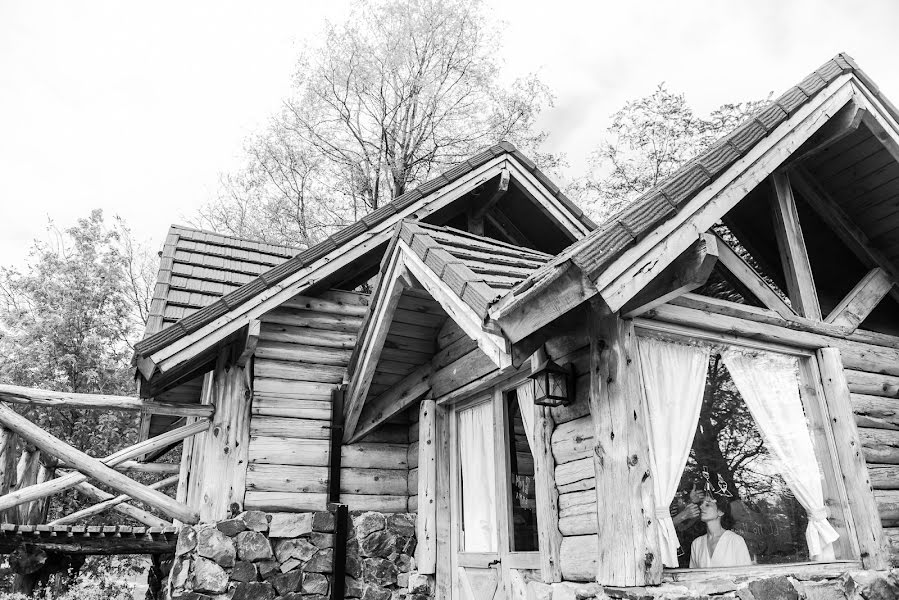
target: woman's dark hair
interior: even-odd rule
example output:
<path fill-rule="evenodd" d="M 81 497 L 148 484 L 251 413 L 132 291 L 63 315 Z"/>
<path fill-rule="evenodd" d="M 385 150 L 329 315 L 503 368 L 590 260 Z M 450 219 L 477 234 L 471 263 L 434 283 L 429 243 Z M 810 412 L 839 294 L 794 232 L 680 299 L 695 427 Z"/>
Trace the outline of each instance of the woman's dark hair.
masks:
<path fill-rule="evenodd" d="M 731 530 L 735 523 L 731 509 L 731 501 L 728 497 L 718 496 L 715 499 L 718 510 L 723 513 L 721 520 L 721 524 L 724 529 Z"/>

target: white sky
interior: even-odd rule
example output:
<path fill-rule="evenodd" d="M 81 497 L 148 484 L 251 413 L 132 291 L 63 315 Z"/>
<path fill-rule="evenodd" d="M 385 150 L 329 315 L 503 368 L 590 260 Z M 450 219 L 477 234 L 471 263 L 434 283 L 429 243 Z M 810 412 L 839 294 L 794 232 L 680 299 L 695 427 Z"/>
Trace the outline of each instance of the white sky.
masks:
<path fill-rule="evenodd" d="M 324 19 L 340 20 L 349 8 L 344 0 L 321 2 L 274 0 L 241 3 L 216 0 L 132 2 L 0 0 L 0 265 L 21 265 L 34 238 L 44 237 L 48 217 L 64 228 L 96 207 L 125 218 L 139 237 L 160 245 L 170 223 L 181 222 L 215 194 L 219 173 L 239 166 L 243 139 L 261 126 L 287 93 L 298 49 L 320 31 Z M 671 91 L 683 91 L 694 108 L 703 114 L 723 103 L 780 94 L 839 51 L 848 51 L 894 102 L 899 103 L 899 1 L 800 0 L 608 2 L 486 0 L 506 26 L 503 59 L 510 78 L 536 70 L 556 94 L 556 106 L 541 123 L 550 133 L 549 150 L 567 152 L 573 175 L 579 175 L 588 152 L 598 144 L 612 114 L 627 100 L 648 94 L 663 80 Z"/>

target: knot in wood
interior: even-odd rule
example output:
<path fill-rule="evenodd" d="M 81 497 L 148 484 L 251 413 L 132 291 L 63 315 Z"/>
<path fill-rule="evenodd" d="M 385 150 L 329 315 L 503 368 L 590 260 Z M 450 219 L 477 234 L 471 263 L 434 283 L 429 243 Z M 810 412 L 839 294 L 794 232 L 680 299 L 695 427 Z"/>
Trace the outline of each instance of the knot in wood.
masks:
<path fill-rule="evenodd" d="M 645 554 L 644 561 L 646 570 L 647 569 L 651 569 L 654 561 L 654 553 L 650 552 L 646 552 Z"/>
<path fill-rule="evenodd" d="M 639 460 L 638 455 L 634 454 L 629 457 L 627 462 L 630 467 L 634 467 L 638 464 Z"/>

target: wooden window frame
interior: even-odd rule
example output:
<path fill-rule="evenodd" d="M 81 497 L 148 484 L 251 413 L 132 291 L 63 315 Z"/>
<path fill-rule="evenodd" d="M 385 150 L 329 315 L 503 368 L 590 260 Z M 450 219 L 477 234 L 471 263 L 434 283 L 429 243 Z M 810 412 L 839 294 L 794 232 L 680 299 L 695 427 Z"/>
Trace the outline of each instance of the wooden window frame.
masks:
<path fill-rule="evenodd" d="M 662 580 L 670 582 L 695 581 L 725 577 L 775 574 L 825 574 L 863 568 L 857 532 L 847 490 L 840 472 L 831 421 L 824 395 L 824 388 L 815 352 L 807 349 L 708 331 L 698 327 L 671 324 L 641 319 L 635 326 L 637 336 L 679 338 L 689 341 L 702 341 L 710 344 L 760 350 L 797 357 L 799 361 L 800 393 L 818 463 L 824 477 L 824 495 L 830 516 L 830 522 L 840 534 L 838 555 L 848 554 L 850 558 L 841 558 L 836 560 L 699 569 L 664 568 Z"/>

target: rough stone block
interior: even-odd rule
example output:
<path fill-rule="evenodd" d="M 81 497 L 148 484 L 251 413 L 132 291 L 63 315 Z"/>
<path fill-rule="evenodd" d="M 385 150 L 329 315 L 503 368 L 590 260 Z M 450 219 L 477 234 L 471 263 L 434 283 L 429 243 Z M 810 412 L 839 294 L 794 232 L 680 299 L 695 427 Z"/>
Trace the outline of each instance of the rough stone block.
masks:
<path fill-rule="evenodd" d="M 364 589 L 363 584 L 358 579 L 348 576 L 345 579 L 344 593 L 346 598 L 359 598 L 363 595 Z"/>
<path fill-rule="evenodd" d="M 333 563 L 333 549 L 320 549 L 312 559 L 303 565 L 303 569 L 305 572 L 328 573 L 332 573 Z"/>
<path fill-rule="evenodd" d="M 176 546 L 175 556 L 180 556 L 192 551 L 196 548 L 197 540 L 196 531 L 193 527 L 185 526 L 180 530 Z"/>
<path fill-rule="evenodd" d="M 375 584 L 381 586 L 396 585 L 397 570 L 395 565 L 391 562 L 382 558 L 367 558 L 362 561 L 362 579 L 367 583 Z"/>
<path fill-rule="evenodd" d="M 409 574 L 407 589 L 411 594 L 431 594 L 431 579 L 428 575 L 416 573 Z"/>
<path fill-rule="evenodd" d="M 409 577 L 409 572 L 401 572 L 397 574 L 397 586 L 404 589 L 408 587 Z"/>
<path fill-rule="evenodd" d="M 197 541 L 197 554 L 202 557 L 213 560 L 222 567 L 232 567 L 235 561 L 236 553 L 234 545 L 231 539 L 215 527 L 207 527 L 197 531 L 196 537 Z"/>
<path fill-rule="evenodd" d="M 244 525 L 246 529 L 263 533 L 267 532 L 269 528 L 269 518 L 267 514 L 261 511 L 247 511 L 238 515 L 236 519 L 241 521 Z"/>
<path fill-rule="evenodd" d="M 237 518 L 219 521 L 216 525 L 217 529 L 227 536 L 232 537 L 247 529 L 246 524 L 241 520 Z"/>
<path fill-rule="evenodd" d="M 280 565 L 280 572 L 286 573 L 298 568 L 302 565 L 302 561 L 298 559 L 292 559 L 287 560 Z"/>
<path fill-rule="evenodd" d="M 273 559 L 273 554 L 269 540 L 261 533 L 257 531 L 245 531 L 238 534 L 235 539 L 238 557 L 242 560 L 256 562 Z"/>
<path fill-rule="evenodd" d="M 262 561 L 255 563 L 261 578 L 265 580 L 280 573 L 279 564 L 277 561 L 271 560 L 266 561 Z"/>
<path fill-rule="evenodd" d="M 300 591 L 302 580 L 302 575 L 301 571 L 297 570 L 288 573 L 284 573 L 271 578 L 270 582 L 273 586 L 279 595 L 283 595 L 292 592 Z"/>
<path fill-rule="evenodd" d="M 253 582 L 257 580 L 258 576 L 258 569 L 256 564 L 246 561 L 239 561 L 235 563 L 230 576 L 231 580 L 241 582 Z"/>
<path fill-rule="evenodd" d="M 251 583 L 239 583 L 235 588 L 232 600 L 273 600 L 276 596 L 274 588 L 270 583 L 264 582 L 253 582 Z"/>
<path fill-rule="evenodd" d="M 551 600 L 553 591 L 551 585 L 535 581 L 531 581 L 527 583 L 526 592 L 526 596 L 527 600 Z"/>
<path fill-rule="evenodd" d="M 345 559 L 345 571 L 347 575 L 356 578 L 361 578 L 362 566 L 361 559 L 358 554 L 351 555 L 348 553 Z"/>
<path fill-rule="evenodd" d="M 219 594 L 225 592 L 228 587 L 228 575 L 223 568 L 213 561 L 203 558 L 198 558 L 195 562 L 193 572 L 192 586 L 194 590 L 214 594 Z"/>
<path fill-rule="evenodd" d="M 319 548 L 334 548 L 334 541 L 335 537 L 333 533 L 329 533 L 313 532 L 308 538 L 309 542 Z"/>
<path fill-rule="evenodd" d="M 365 587 L 362 596 L 361 595 L 362 600 L 388 600 L 391 596 L 390 591 L 375 585 L 365 585 Z"/>
<path fill-rule="evenodd" d="M 353 520 L 353 524 L 355 531 L 355 537 L 362 539 L 374 532 L 383 530 L 386 526 L 386 520 L 383 514 L 372 512 L 366 512 L 356 516 Z"/>
<path fill-rule="evenodd" d="M 326 511 L 318 511 L 313 514 L 313 531 L 320 532 L 333 532 L 335 529 L 335 516 L 333 513 Z"/>
<path fill-rule="evenodd" d="M 397 514 L 390 514 L 387 518 L 387 528 L 395 534 L 395 535 L 407 537 L 412 537 L 416 535 L 416 526 L 413 514 L 407 514 L 399 513 Z"/>
<path fill-rule="evenodd" d="M 312 594 L 327 595 L 329 590 L 329 581 L 327 576 L 319 573 L 304 573 L 302 579 L 302 587 L 301 591 L 305 594 Z"/>
<path fill-rule="evenodd" d="M 406 573 L 412 570 L 413 560 L 411 556 L 405 554 L 401 554 L 395 557 L 393 561 L 397 568 L 399 572 Z"/>
<path fill-rule="evenodd" d="M 378 557 L 387 558 L 394 551 L 396 542 L 396 537 L 387 530 L 381 530 L 372 533 L 360 540 L 360 552 L 363 557 Z"/>
<path fill-rule="evenodd" d="M 183 589 L 187 586 L 189 578 L 189 574 L 192 561 L 186 557 L 182 559 L 176 559 L 175 563 L 170 574 L 170 579 L 174 589 Z"/>
<path fill-rule="evenodd" d="M 748 582 L 748 588 L 751 594 L 756 598 L 760 600 L 798 600 L 799 596 L 797 591 L 786 576 L 781 576 Z"/>
<path fill-rule="evenodd" d="M 559 583 L 552 585 L 552 600 L 577 600 L 575 591 L 572 587 Z"/>
<path fill-rule="evenodd" d="M 826 581 L 811 581 L 801 582 L 801 596 L 808 600 L 848 600 L 841 584 L 834 581 Z"/>
<path fill-rule="evenodd" d="M 319 549 L 309 541 L 301 538 L 302 539 L 280 539 L 275 542 L 274 551 L 279 562 L 283 563 L 290 559 L 297 559 L 303 562 L 310 560 Z"/>
<path fill-rule="evenodd" d="M 313 513 L 273 513 L 269 527 L 269 536 L 273 538 L 293 538 L 307 535 L 313 531 Z"/>

